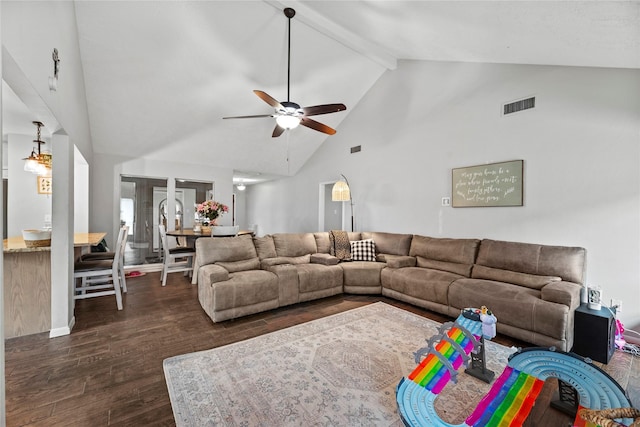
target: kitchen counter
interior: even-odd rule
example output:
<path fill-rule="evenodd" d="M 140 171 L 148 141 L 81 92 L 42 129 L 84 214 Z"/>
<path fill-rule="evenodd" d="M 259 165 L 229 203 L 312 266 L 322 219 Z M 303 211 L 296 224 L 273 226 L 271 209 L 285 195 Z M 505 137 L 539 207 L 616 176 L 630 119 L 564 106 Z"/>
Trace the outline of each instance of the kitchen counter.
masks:
<path fill-rule="evenodd" d="M 51 327 L 51 246 L 27 248 L 22 237 L 10 237 L 4 240 L 4 326 L 5 338 L 9 338 L 50 331 Z M 107 233 L 75 233 L 74 238 L 74 251 L 76 257 L 91 246 L 98 244 Z"/>
<path fill-rule="evenodd" d="M 4 239 L 3 244 L 4 253 L 23 252 L 41 252 L 45 251 L 49 252 L 52 248 L 50 246 L 44 247 L 27 247 L 22 237 L 11 237 Z M 79 248 L 94 246 L 98 244 L 106 235 L 106 233 L 101 232 L 97 233 L 74 233 L 74 247 Z"/>

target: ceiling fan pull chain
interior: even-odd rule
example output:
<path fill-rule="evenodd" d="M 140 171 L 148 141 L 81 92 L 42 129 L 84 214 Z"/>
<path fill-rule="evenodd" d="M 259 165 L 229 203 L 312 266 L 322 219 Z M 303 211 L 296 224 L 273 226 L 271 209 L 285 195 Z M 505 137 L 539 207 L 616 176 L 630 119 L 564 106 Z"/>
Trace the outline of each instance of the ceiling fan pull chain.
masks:
<path fill-rule="evenodd" d="M 290 132 L 287 132 L 287 137 L 286 135 L 287 141 L 286 159 L 287 167 L 287 174 L 289 177 L 290 173 L 290 163 L 289 159 L 290 155 Z"/>

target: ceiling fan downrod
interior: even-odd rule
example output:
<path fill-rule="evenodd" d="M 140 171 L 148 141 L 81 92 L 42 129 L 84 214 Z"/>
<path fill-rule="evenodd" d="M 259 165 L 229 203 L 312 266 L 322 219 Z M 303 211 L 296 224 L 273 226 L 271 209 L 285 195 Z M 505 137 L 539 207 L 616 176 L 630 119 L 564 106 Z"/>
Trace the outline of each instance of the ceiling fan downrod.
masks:
<path fill-rule="evenodd" d="M 287 78 L 287 102 L 290 102 L 290 79 L 291 57 L 291 19 L 295 16 L 296 12 L 293 8 L 286 7 L 283 12 L 288 19 L 288 55 Z"/>
<path fill-rule="evenodd" d="M 241 116 L 225 117 L 222 119 L 236 119 L 251 118 L 272 117 L 276 119 L 276 125 L 271 137 L 279 137 L 286 129 L 292 129 L 300 125 L 332 136 L 336 131 L 330 127 L 324 124 L 309 118 L 313 116 L 337 112 L 346 110 L 345 104 L 327 104 L 302 107 L 298 104 L 290 101 L 291 48 L 291 18 L 295 17 L 296 11 L 291 8 L 285 8 L 283 11 L 288 20 L 287 77 L 287 101 L 280 102 L 265 92 L 260 90 L 254 90 L 254 93 L 261 99 L 275 109 L 274 113 L 268 114 Z"/>

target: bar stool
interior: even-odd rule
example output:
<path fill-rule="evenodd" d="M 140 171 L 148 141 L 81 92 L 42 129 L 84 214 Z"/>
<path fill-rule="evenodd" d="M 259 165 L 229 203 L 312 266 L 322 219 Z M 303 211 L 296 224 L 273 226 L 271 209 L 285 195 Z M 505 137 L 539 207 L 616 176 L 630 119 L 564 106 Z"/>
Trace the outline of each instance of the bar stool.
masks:
<path fill-rule="evenodd" d="M 123 256 L 121 253 L 124 249 L 122 242 L 125 238 L 127 231 L 124 226 L 120 231 L 116 245 L 116 251 L 112 259 L 79 261 L 74 264 L 74 277 L 75 281 L 74 300 L 90 298 L 111 295 L 115 295 L 118 310 L 123 310 L 120 277 L 120 266 Z"/>
<path fill-rule="evenodd" d="M 120 253 L 121 259 L 119 265 L 119 276 L 122 292 L 127 293 L 126 276 L 124 270 L 124 258 L 128 236 L 128 226 L 122 226 L 119 233 L 124 233 L 121 243 Z M 89 253 L 81 255 L 80 260 L 83 262 L 101 260 L 113 260 L 117 252 L 118 248 L 116 247 L 116 251 L 98 252 Z"/>

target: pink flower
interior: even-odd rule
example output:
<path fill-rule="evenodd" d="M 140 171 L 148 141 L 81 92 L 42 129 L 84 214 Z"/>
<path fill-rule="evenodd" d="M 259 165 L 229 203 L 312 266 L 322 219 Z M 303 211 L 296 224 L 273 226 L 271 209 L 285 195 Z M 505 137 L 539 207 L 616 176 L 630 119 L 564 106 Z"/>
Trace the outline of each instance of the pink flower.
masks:
<path fill-rule="evenodd" d="M 202 203 L 196 206 L 196 210 L 199 215 L 205 219 L 212 221 L 216 219 L 221 215 L 228 212 L 228 206 L 213 200 L 207 200 Z"/>

